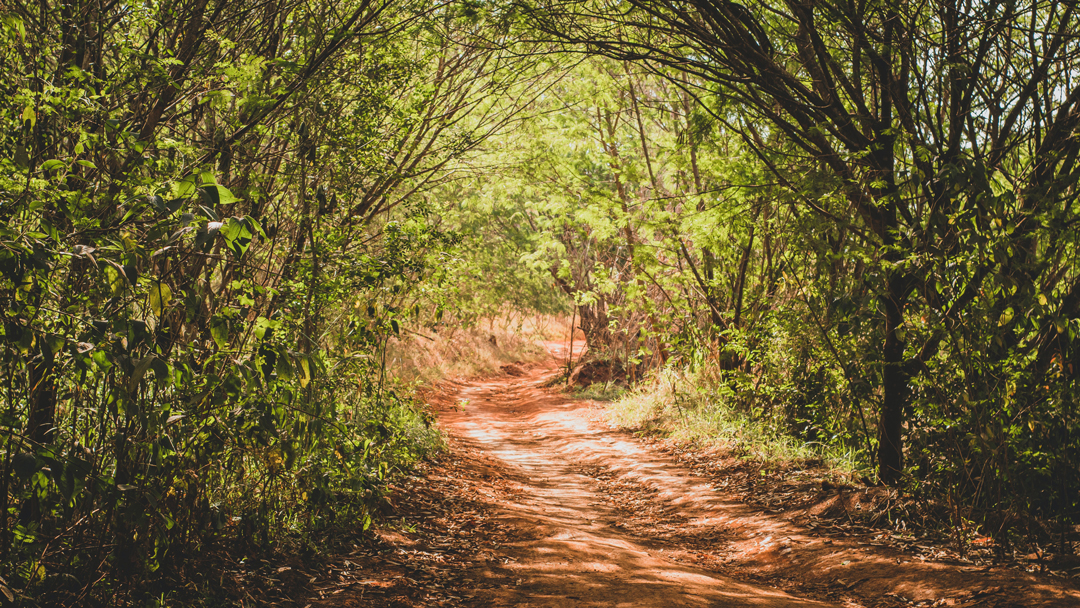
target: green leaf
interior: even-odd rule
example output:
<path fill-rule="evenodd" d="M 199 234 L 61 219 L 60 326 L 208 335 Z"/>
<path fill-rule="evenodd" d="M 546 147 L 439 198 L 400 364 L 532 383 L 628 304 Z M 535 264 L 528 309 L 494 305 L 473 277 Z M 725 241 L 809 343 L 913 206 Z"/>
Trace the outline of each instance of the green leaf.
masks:
<path fill-rule="evenodd" d="M 145 374 L 150 368 L 157 355 L 151 354 L 144 357 L 137 362 L 128 382 L 128 392 L 133 394 L 137 391 L 138 386 Z"/>
<path fill-rule="evenodd" d="M 106 276 L 106 280 L 113 297 L 117 297 L 123 294 L 127 287 L 127 281 L 125 276 L 121 269 L 113 262 L 109 262 L 104 268 L 104 272 Z"/>
<path fill-rule="evenodd" d="M 242 219 L 233 217 L 224 222 L 220 229 L 220 233 L 225 237 L 227 245 L 234 255 L 240 257 L 245 253 L 252 240 L 253 235 L 247 223 L 246 219 Z"/>
<path fill-rule="evenodd" d="M 171 198 L 176 199 L 183 199 L 188 198 L 195 194 L 197 190 L 196 181 L 194 177 L 189 177 L 174 183 L 171 192 Z"/>
<path fill-rule="evenodd" d="M 166 213 L 167 209 L 164 199 L 160 196 L 156 195 L 151 196 L 147 197 L 147 203 L 149 204 L 160 214 Z"/>
<path fill-rule="evenodd" d="M 43 172 L 46 172 L 63 168 L 66 168 L 66 164 L 62 161 L 54 159 L 51 159 L 44 162 L 40 167 Z"/>
<path fill-rule="evenodd" d="M 281 325 L 281 321 L 275 320 L 270 320 L 260 315 L 255 321 L 254 326 L 254 333 L 257 338 L 261 340 L 265 338 L 267 334 L 267 330 L 273 330 L 279 328 Z"/>
<path fill-rule="evenodd" d="M 102 350 L 95 350 L 91 356 L 94 363 L 101 371 L 106 371 L 114 365 L 106 352 Z"/>
<path fill-rule="evenodd" d="M 253 217 L 249 215 L 243 218 L 250 228 L 253 233 L 260 235 L 263 239 L 267 239 L 268 237 L 265 231 L 260 222 Z"/>
<path fill-rule="evenodd" d="M 284 379 L 292 379 L 294 375 L 294 372 L 289 354 L 286 349 L 282 348 L 278 352 L 275 368 L 275 370 L 279 378 Z"/>
<path fill-rule="evenodd" d="M 228 205 L 239 201 L 240 199 L 233 194 L 229 189 L 223 186 L 217 185 L 216 188 L 218 199 L 218 203 L 222 205 Z"/>
<path fill-rule="evenodd" d="M 170 366 L 164 360 L 159 357 L 155 357 L 151 365 L 151 369 L 154 373 L 156 382 L 160 385 L 164 385 L 171 377 L 171 373 Z"/>
<path fill-rule="evenodd" d="M 223 349 L 227 344 L 228 339 L 229 327 L 227 319 L 219 317 L 215 317 L 211 324 L 210 330 L 212 338 L 219 349 Z"/>
<path fill-rule="evenodd" d="M 154 281 L 149 290 L 149 301 L 150 307 L 154 314 L 160 319 L 165 309 L 173 299 L 173 294 L 169 285 L 160 281 Z"/>
<path fill-rule="evenodd" d="M 221 234 L 227 239 L 232 240 L 236 239 L 242 232 L 245 228 L 243 222 L 234 217 L 228 218 L 220 229 Z"/>
<path fill-rule="evenodd" d="M 208 172 L 204 172 L 199 175 L 200 186 L 203 190 L 205 202 L 211 209 L 215 208 L 219 205 L 227 205 L 240 201 L 229 189 L 219 184 L 213 174 Z"/>
<path fill-rule="evenodd" d="M 300 380 L 302 388 L 306 388 L 310 382 L 312 378 L 309 359 L 306 356 L 300 359 L 301 376 Z"/>
<path fill-rule="evenodd" d="M 24 22 L 16 16 L 12 15 L 4 15 L 0 20 L 7 27 L 14 30 L 19 34 L 20 42 L 25 43 L 26 34 Z"/>

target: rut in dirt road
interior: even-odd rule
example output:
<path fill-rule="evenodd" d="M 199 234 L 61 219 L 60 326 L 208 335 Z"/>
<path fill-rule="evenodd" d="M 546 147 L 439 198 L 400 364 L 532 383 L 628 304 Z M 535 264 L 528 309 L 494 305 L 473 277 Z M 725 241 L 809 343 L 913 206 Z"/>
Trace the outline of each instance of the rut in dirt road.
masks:
<path fill-rule="evenodd" d="M 591 478 L 583 473 L 589 469 L 615 469 L 630 473 L 667 493 L 682 527 L 698 535 L 723 534 L 723 504 L 715 497 L 706 483 L 653 458 L 633 442 L 590 423 L 588 409 L 543 387 L 554 371 L 547 374 L 477 383 L 460 390 L 458 410 L 441 415 L 443 428 L 466 445 L 482 450 L 505 465 L 504 474 L 518 484 L 516 499 L 503 506 L 503 518 L 518 528 L 532 531 L 524 538 L 502 548 L 511 562 L 487 574 L 516 579 L 513 586 L 478 591 L 475 604 L 498 606 L 678 606 L 783 607 L 831 605 L 816 601 L 794 597 L 776 589 L 746 584 L 666 557 L 663 545 L 626 532 L 618 512 L 604 503 Z"/>

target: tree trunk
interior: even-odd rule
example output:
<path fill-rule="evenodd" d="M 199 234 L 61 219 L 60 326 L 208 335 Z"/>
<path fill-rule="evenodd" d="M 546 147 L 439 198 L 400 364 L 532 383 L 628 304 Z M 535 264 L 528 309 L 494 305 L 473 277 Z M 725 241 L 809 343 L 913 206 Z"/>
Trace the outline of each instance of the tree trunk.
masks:
<path fill-rule="evenodd" d="M 41 359 L 32 361 L 29 367 L 30 397 L 30 409 L 27 425 L 27 434 L 31 441 L 41 445 L 45 445 L 51 442 L 54 435 L 56 400 L 56 389 L 53 371 L 54 356 L 45 348 L 41 354 Z"/>
<path fill-rule="evenodd" d="M 748 241 L 743 250 L 740 261 L 738 273 L 734 287 L 733 299 L 734 311 L 732 326 L 738 329 L 741 325 L 745 285 L 749 263 L 752 254 L 755 235 L 755 231 L 758 214 L 755 213 L 750 225 L 748 233 Z"/>
<path fill-rule="evenodd" d="M 878 477 L 884 483 L 893 485 L 898 482 L 903 472 L 903 446 L 902 429 L 908 394 L 908 372 L 904 360 L 905 345 L 900 333 L 903 322 L 903 303 L 905 298 L 904 277 L 893 271 L 887 282 L 887 297 L 884 302 L 885 314 L 885 336 L 883 358 L 883 396 L 878 425 Z"/>

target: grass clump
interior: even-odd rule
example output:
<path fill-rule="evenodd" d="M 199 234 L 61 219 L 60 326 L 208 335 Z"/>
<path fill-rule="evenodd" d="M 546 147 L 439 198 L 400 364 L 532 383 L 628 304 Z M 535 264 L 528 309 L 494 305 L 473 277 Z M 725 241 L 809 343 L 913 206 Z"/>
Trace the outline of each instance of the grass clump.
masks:
<path fill-rule="evenodd" d="M 604 383 L 594 383 L 573 392 L 576 398 L 606 402 L 611 402 L 619 400 L 628 395 L 628 389 L 624 386 L 616 382 L 613 381 Z"/>
<path fill-rule="evenodd" d="M 791 424 L 782 414 L 772 411 L 746 408 L 742 401 L 734 399 L 730 385 L 718 382 L 716 375 L 683 371 L 668 367 L 656 371 L 649 379 L 615 398 L 607 407 L 605 416 L 608 423 L 615 427 L 646 434 L 661 435 L 679 442 L 723 448 L 743 458 L 768 463 L 821 461 L 828 468 L 844 474 L 854 473 L 858 468 L 855 450 L 799 436 L 791 431 Z"/>

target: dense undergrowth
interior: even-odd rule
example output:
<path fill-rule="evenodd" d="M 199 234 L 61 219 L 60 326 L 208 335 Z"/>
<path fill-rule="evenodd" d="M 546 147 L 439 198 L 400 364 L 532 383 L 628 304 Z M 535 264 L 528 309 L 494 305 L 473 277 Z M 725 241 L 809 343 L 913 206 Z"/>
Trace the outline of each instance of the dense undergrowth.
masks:
<path fill-rule="evenodd" d="M 1070 576 L 1076 562 L 1071 540 L 1080 530 L 1057 517 L 1036 511 L 1007 513 L 998 508 L 973 509 L 944 488 L 958 489 L 943 480 L 911 480 L 894 488 L 884 487 L 873 481 L 873 468 L 863 456 L 864 448 L 843 438 L 856 436 L 824 425 L 807 434 L 807 420 L 791 415 L 799 410 L 756 391 L 762 381 L 744 375 L 741 380 L 714 367 L 702 369 L 666 367 L 651 371 L 646 379 L 627 389 L 616 383 L 594 384 L 575 392 L 578 396 L 604 402 L 605 418 L 610 425 L 647 437 L 671 440 L 680 456 L 696 466 L 718 459 L 731 460 L 730 468 L 716 470 L 714 465 L 704 466 L 709 473 L 723 478 L 725 484 L 756 483 L 760 472 L 762 488 L 743 497 L 751 504 L 769 504 L 769 498 L 796 481 L 804 485 L 810 479 L 818 490 L 846 489 L 862 506 L 854 513 L 841 509 L 821 516 L 913 536 L 947 549 L 955 559 L 977 559 L 981 563 L 1009 563 L 1025 568 L 1049 569 L 1061 576 Z M 798 508 L 810 508 L 815 500 L 808 495 Z M 803 396 L 802 392 L 792 392 L 789 396 Z"/>
<path fill-rule="evenodd" d="M 844 450 L 834 443 L 811 441 L 801 438 L 785 414 L 775 411 L 770 414 L 748 412 L 732 405 L 732 386 L 717 385 L 714 378 L 699 372 L 681 372 L 671 368 L 664 368 L 632 389 L 613 394 L 606 415 L 609 423 L 619 428 L 669 437 L 679 442 L 719 446 L 742 458 L 761 462 L 792 463 L 805 462 L 822 463 L 829 469 L 848 477 L 870 473 L 854 455 L 855 449 Z M 589 398 L 590 394 L 586 391 L 582 396 Z"/>
<path fill-rule="evenodd" d="M 181 586 L 183 596 L 228 599 L 203 556 L 236 557 L 307 546 L 338 526 L 365 529 L 373 519 L 389 483 L 442 444 L 428 414 L 387 363 L 388 344 L 405 336 L 473 324 L 486 312 L 455 290 L 469 265 L 460 252 L 473 238 L 427 193 L 472 171 L 468 160 L 480 143 L 509 125 L 534 84 L 521 76 L 534 61 L 504 52 L 499 20 L 484 21 L 461 6 L 411 2 L 99 2 L 81 1 L 0 6 L 0 309 L 0 605 L 149 605 Z M 507 272 L 507 285 L 534 293 L 550 291 L 550 279 L 527 269 Z M 520 310 L 490 296 L 493 308 Z"/>

